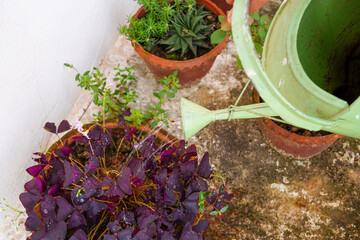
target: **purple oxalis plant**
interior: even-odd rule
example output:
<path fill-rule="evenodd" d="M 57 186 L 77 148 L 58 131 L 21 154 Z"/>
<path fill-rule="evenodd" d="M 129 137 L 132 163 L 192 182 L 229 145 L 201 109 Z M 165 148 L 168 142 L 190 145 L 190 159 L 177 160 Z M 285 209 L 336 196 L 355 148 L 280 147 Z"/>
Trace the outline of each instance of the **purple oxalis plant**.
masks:
<path fill-rule="evenodd" d="M 194 144 L 186 148 L 185 140 L 176 145 L 172 144 L 159 144 L 155 137 L 150 135 L 143 139 L 136 129 L 132 129 L 121 121 L 121 131 L 106 128 L 96 124 L 90 127 L 86 135 L 77 135 L 70 140 L 65 140 L 60 147 L 50 153 L 34 153 L 34 161 L 38 163 L 26 170 L 34 178 L 24 185 L 25 191 L 19 197 L 26 210 L 28 217 L 25 223 L 26 229 L 32 232 L 30 240 L 51 239 L 64 239 L 77 240 L 96 239 L 113 240 L 180 239 L 193 240 L 204 239 L 204 232 L 209 226 L 209 220 L 200 220 L 204 212 L 204 203 L 212 210 L 211 215 L 220 215 L 227 210 L 227 204 L 234 196 L 228 193 L 224 184 L 217 190 L 210 190 L 208 184 L 213 177 L 213 172 L 209 162 L 209 157 L 207 153 L 199 160 Z M 70 130 L 70 124 L 64 119 L 57 128 L 54 123 L 46 123 L 44 128 L 51 133 L 57 134 Z M 125 155 L 122 166 L 114 169 L 110 163 L 110 159 L 116 159 L 121 155 Z M 131 149 L 125 152 L 114 141 L 115 137 L 119 138 L 120 145 Z"/>

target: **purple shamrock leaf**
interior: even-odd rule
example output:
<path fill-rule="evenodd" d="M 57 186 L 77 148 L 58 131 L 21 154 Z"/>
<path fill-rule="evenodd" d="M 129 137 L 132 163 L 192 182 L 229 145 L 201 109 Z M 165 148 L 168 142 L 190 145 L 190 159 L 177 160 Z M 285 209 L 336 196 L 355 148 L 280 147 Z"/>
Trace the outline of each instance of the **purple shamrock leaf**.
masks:
<path fill-rule="evenodd" d="M 156 230 L 158 238 L 160 235 L 162 239 L 165 239 L 164 237 L 168 236 L 167 237 L 169 238 L 165 238 L 167 239 L 174 239 L 170 237 L 174 231 L 175 229 L 172 223 L 169 222 L 163 219 L 161 219 L 159 218 L 156 223 Z"/>
<path fill-rule="evenodd" d="M 116 220 L 112 222 L 110 222 L 107 224 L 107 228 L 109 229 L 111 233 L 115 233 L 119 231 L 121 228 L 119 225 L 119 222 Z"/>
<path fill-rule="evenodd" d="M 120 126 L 124 126 L 125 124 L 125 119 L 123 115 L 119 114 L 117 117 L 118 119 L 118 123 Z"/>
<path fill-rule="evenodd" d="M 37 165 L 27 168 L 26 170 L 31 176 L 36 177 L 37 177 L 42 170 L 43 170 L 46 165 L 42 164 L 38 165 Z"/>
<path fill-rule="evenodd" d="M 39 163 L 42 164 L 48 164 L 50 163 L 46 160 L 46 156 L 45 154 L 40 152 L 33 153 L 34 157 L 33 158 L 34 161 Z"/>
<path fill-rule="evenodd" d="M 125 229 L 119 232 L 118 232 L 117 236 L 118 240 L 131 240 L 132 238 L 132 234 L 134 230 L 134 228 L 133 227 L 129 227 Z"/>
<path fill-rule="evenodd" d="M 207 182 L 202 179 L 195 176 L 190 182 L 190 185 L 192 192 L 197 192 L 201 191 L 202 192 L 206 192 L 208 190 L 208 186 Z"/>
<path fill-rule="evenodd" d="M 71 192 L 71 197 L 73 204 L 77 207 L 75 208 L 79 209 L 79 207 L 87 203 L 89 199 L 84 192 L 84 189 L 77 187 L 75 187 Z"/>
<path fill-rule="evenodd" d="M 199 239 L 198 234 L 192 231 L 192 224 L 191 222 L 187 222 L 184 227 L 181 234 L 180 240 L 197 240 Z"/>
<path fill-rule="evenodd" d="M 164 207 L 169 207 L 174 206 L 177 202 L 177 197 L 175 193 L 171 190 L 166 187 L 165 186 L 164 195 Z"/>
<path fill-rule="evenodd" d="M 44 240 L 65 240 L 67 232 L 67 224 L 63 221 L 59 222 L 51 229 L 51 230 L 47 232 L 43 238 L 40 239 Z"/>
<path fill-rule="evenodd" d="M 130 179 L 131 171 L 129 167 L 128 167 L 126 168 L 125 168 L 117 179 L 117 184 L 122 191 L 128 195 L 131 195 L 132 193 L 131 185 L 130 183 Z"/>
<path fill-rule="evenodd" d="M 181 140 L 178 147 L 176 148 L 176 152 L 177 156 L 182 156 L 184 154 L 185 150 L 186 142 L 183 140 Z"/>
<path fill-rule="evenodd" d="M 133 212 L 126 210 L 122 210 L 124 211 L 121 211 L 118 217 L 118 221 L 122 224 L 130 225 L 134 225 L 136 224 L 135 215 Z"/>
<path fill-rule="evenodd" d="M 87 211 L 88 217 L 92 218 L 93 217 L 95 216 L 100 212 L 107 209 L 107 204 L 102 202 L 96 201 L 95 199 L 91 201 L 90 204 L 89 210 Z"/>
<path fill-rule="evenodd" d="M 58 204 L 57 221 L 63 221 L 73 212 L 74 208 L 67 200 L 62 197 L 57 197 L 56 200 L 57 206 Z"/>
<path fill-rule="evenodd" d="M 60 183 L 59 183 L 57 184 L 56 184 L 53 186 L 48 190 L 48 194 L 54 197 L 56 196 L 60 189 Z"/>
<path fill-rule="evenodd" d="M 162 184 L 160 185 L 164 184 L 167 177 L 167 169 L 165 169 L 167 168 L 163 169 L 156 174 L 155 179 L 155 183 L 160 184 Z"/>
<path fill-rule="evenodd" d="M 220 211 L 222 208 L 226 206 L 226 204 L 222 201 L 219 199 L 217 199 L 214 206 L 215 206 L 216 209 Z"/>
<path fill-rule="evenodd" d="M 27 231 L 34 231 L 40 228 L 43 224 L 42 220 L 40 218 L 37 213 L 36 214 L 33 210 L 27 213 L 28 217 L 25 222 L 25 226 Z"/>
<path fill-rule="evenodd" d="M 157 216 L 152 214 L 147 214 L 144 218 L 140 219 L 138 224 L 139 228 L 139 229 L 144 230 L 148 229 L 148 226 L 155 221 L 156 218 L 157 220 Z"/>
<path fill-rule="evenodd" d="M 131 139 L 136 132 L 137 131 L 136 128 L 131 129 L 126 125 L 125 124 L 124 129 L 125 133 L 124 140 L 127 141 Z"/>
<path fill-rule="evenodd" d="M 84 169 L 85 171 L 85 173 L 94 174 L 98 168 L 99 168 L 100 164 L 98 157 L 94 156 L 91 156 L 89 159 L 88 164 L 86 164 Z"/>
<path fill-rule="evenodd" d="M 194 192 L 186 199 L 182 202 L 182 205 L 187 209 L 193 214 L 197 215 L 199 210 L 198 205 L 199 198 L 199 194 L 198 192 Z"/>
<path fill-rule="evenodd" d="M 104 150 L 103 148 L 99 143 L 95 142 L 91 142 L 90 145 L 87 146 L 87 151 L 89 155 L 90 156 L 94 155 L 98 157 L 104 157 Z"/>
<path fill-rule="evenodd" d="M 58 128 L 57 133 L 61 133 L 69 130 L 70 129 L 70 125 L 68 121 L 67 120 L 63 120 L 59 125 Z"/>
<path fill-rule="evenodd" d="M 145 178 L 145 173 L 144 164 L 142 160 L 138 158 L 134 158 L 129 162 L 128 166 L 131 170 L 132 171 L 134 176 L 138 177 L 139 179 L 144 180 Z"/>
<path fill-rule="evenodd" d="M 224 199 L 228 201 L 230 201 L 234 198 L 234 194 L 230 194 L 226 191 L 223 191 L 219 193 L 219 198 Z"/>
<path fill-rule="evenodd" d="M 197 166 L 197 161 L 196 159 L 184 163 L 180 168 L 180 172 L 183 179 L 187 181 L 188 180 L 192 177 L 196 170 Z"/>
<path fill-rule="evenodd" d="M 19 194 L 19 198 L 22 204 L 26 210 L 28 212 L 33 210 L 36 205 L 37 205 L 41 198 L 41 196 L 39 196 L 26 192 Z"/>
<path fill-rule="evenodd" d="M 90 141 L 86 136 L 76 136 L 72 138 L 72 139 L 81 144 L 86 143 Z"/>
<path fill-rule="evenodd" d="M 121 198 L 126 196 L 123 191 L 119 188 L 117 184 L 116 183 L 114 184 L 106 191 L 104 195 L 107 196 L 119 196 Z"/>
<path fill-rule="evenodd" d="M 212 170 L 211 166 L 209 162 L 209 156 L 208 152 L 206 152 L 203 157 L 199 165 L 198 170 L 198 175 L 206 179 L 208 179 L 210 176 L 212 172 Z"/>
<path fill-rule="evenodd" d="M 72 236 L 69 240 L 88 240 L 86 233 L 81 229 L 78 229 Z"/>
<path fill-rule="evenodd" d="M 56 227 L 57 222 L 54 215 L 44 218 L 43 219 L 44 225 L 46 229 L 47 232 L 51 231 L 54 227 L 55 225 Z"/>
<path fill-rule="evenodd" d="M 26 183 L 25 183 L 24 187 L 26 191 L 32 194 L 36 195 L 41 196 L 42 194 L 45 190 L 46 186 L 44 180 L 40 177 L 35 177 L 34 179 Z"/>
<path fill-rule="evenodd" d="M 70 163 L 66 160 L 64 160 L 64 164 L 65 178 L 63 185 L 64 188 L 67 188 L 70 184 L 74 183 L 76 184 L 80 179 L 83 175 L 83 173 L 76 167 L 72 167 Z"/>
<path fill-rule="evenodd" d="M 107 134 L 109 133 L 105 131 L 102 135 L 100 140 L 103 147 L 110 145 L 112 142 L 112 140 L 109 134 Z"/>
<path fill-rule="evenodd" d="M 217 198 L 217 194 L 215 190 L 212 190 L 210 194 L 206 197 L 206 202 L 210 204 L 213 204 Z"/>
<path fill-rule="evenodd" d="M 177 169 L 173 170 L 174 171 L 170 174 L 166 183 L 168 187 L 169 187 L 173 190 L 177 192 L 180 192 L 184 190 L 184 186 L 181 180 L 180 179 L 180 175 L 178 167 Z"/>
<path fill-rule="evenodd" d="M 68 147 L 65 146 L 61 148 L 61 152 L 67 157 L 69 157 L 71 152 L 74 150 Z"/>
<path fill-rule="evenodd" d="M 40 203 L 40 213 L 43 218 L 45 218 L 50 217 L 55 215 L 55 200 L 53 196 L 49 195 L 45 195 Z"/>
<path fill-rule="evenodd" d="M 68 223 L 69 227 L 69 228 L 73 228 L 77 227 L 81 225 L 86 225 L 86 223 L 87 223 L 85 218 L 83 214 L 78 211 L 74 211 L 71 216 Z"/>
<path fill-rule="evenodd" d="M 101 187 L 105 187 L 110 185 L 114 183 L 114 180 L 110 178 L 108 177 L 110 176 L 106 176 L 100 184 Z"/>
<path fill-rule="evenodd" d="M 94 141 L 100 140 L 101 135 L 103 131 L 102 127 L 99 125 L 97 125 L 89 131 L 88 135 L 91 140 L 96 140 Z"/>
<path fill-rule="evenodd" d="M 196 225 L 193 227 L 194 232 L 198 233 L 203 234 L 205 230 L 209 227 L 210 224 L 208 220 L 203 220 L 201 221 Z"/>
<path fill-rule="evenodd" d="M 51 122 L 47 122 L 44 127 L 45 130 L 50 132 L 52 133 L 56 133 L 56 128 L 55 124 Z"/>
<path fill-rule="evenodd" d="M 115 235 L 105 234 L 104 236 L 104 240 L 117 240 L 117 236 Z"/>
<path fill-rule="evenodd" d="M 31 236 L 31 240 L 41 240 L 45 238 L 43 238 L 46 233 L 46 231 L 44 227 L 41 228 L 33 233 Z M 28 238 L 27 240 L 29 240 Z"/>

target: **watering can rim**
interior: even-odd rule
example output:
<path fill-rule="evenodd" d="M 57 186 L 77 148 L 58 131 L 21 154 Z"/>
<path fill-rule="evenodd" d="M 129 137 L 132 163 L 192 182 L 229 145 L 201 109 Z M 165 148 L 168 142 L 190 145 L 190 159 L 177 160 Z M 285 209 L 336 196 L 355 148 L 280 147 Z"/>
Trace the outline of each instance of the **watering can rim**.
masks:
<path fill-rule="evenodd" d="M 249 27 L 248 17 L 248 10 L 249 0 L 238 0 L 234 2 L 233 16 L 232 21 L 233 35 L 236 48 L 245 70 L 245 71 L 262 97 L 269 105 L 272 108 L 286 121 L 293 125 L 312 130 L 320 130 L 326 127 L 332 126 L 335 122 L 335 120 L 315 117 L 298 110 L 288 101 L 272 83 L 265 72 L 255 52 Z M 285 7 L 286 1 L 279 8 L 277 15 L 281 13 Z M 346 112 L 347 108 L 343 108 L 344 112 Z"/>

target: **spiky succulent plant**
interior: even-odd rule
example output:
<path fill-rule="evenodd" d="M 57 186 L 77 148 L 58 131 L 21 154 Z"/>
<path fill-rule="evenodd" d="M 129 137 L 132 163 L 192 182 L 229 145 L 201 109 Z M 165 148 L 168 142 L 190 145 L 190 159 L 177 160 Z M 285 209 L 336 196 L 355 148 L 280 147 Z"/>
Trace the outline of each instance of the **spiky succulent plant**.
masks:
<path fill-rule="evenodd" d="M 209 36 L 211 32 L 211 25 L 207 24 L 204 19 L 206 16 L 210 15 L 210 11 L 204 10 L 204 6 L 197 8 L 196 6 L 192 6 L 186 11 L 180 11 L 175 14 L 170 26 L 170 37 L 159 41 L 159 44 L 168 45 L 167 49 L 168 53 L 172 53 L 181 50 L 181 57 L 190 50 L 191 50 L 195 57 L 197 56 L 197 51 L 198 47 L 207 48 L 211 48 L 205 41 Z"/>

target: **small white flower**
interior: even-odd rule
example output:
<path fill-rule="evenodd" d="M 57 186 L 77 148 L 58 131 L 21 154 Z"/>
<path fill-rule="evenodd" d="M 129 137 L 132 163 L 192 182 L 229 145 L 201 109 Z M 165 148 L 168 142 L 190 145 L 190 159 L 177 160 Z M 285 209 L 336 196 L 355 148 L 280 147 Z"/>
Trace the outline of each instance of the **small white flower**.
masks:
<path fill-rule="evenodd" d="M 116 87 L 116 83 L 111 79 L 107 79 L 106 81 L 108 86 L 111 86 Z"/>
<path fill-rule="evenodd" d="M 88 138 L 86 139 L 90 139 L 88 136 L 88 131 L 85 131 L 84 133 L 83 128 L 83 123 L 80 123 L 82 122 L 78 120 L 80 119 L 76 119 L 75 121 L 74 128 L 84 136 Z"/>

